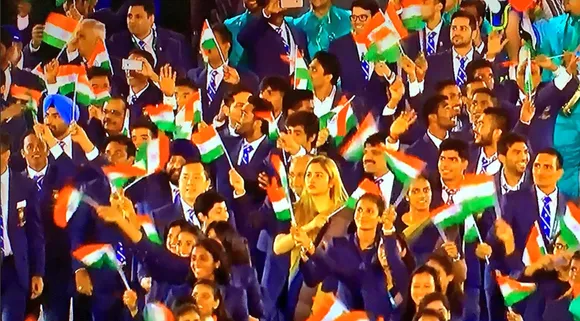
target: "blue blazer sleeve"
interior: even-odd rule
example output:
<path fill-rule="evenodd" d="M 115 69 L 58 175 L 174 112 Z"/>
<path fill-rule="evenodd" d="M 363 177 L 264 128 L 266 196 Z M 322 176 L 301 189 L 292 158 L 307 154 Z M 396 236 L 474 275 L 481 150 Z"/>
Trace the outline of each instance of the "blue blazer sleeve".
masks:
<path fill-rule="evenodd" d="M 252 266 L 248 265 L 240 266 L 237 269 L 241 275 L 241 280 L 246 291 L 247 299 L 248 310 L 250 315 L 258 319 L 264 316 L 264 305 L 262 299 L 261 289 L 259 284 L 256 270 Z"/>
<path fill-rule="evenodd" d="M 410 276 L 406 266 L 402 260 L 398 249 L 396 237 L 393 235 L 383 236 L 383 241 L 387 258 L 388 263 L 391 270 L 391 274 L 398 292 L 401 293 L 402 297 L 407 297 L 406 289 L 408 284 L 410 280 Z"/>
<path fill-rule="evenodd" d="M 328 277 L 332 273 L 330 265 L 326 262 L 325 258 L 326 254 L 324 250 L 318 247 L 314 255 L 310 256 L 309 260 L 305 262 L 301 261 L 300 264 L 300 271 L 302 272 L 305 284 L 310 287 L 314 287 L 324 281 L 326 277 Z"/>
<path fill-rule="evenodd" d="M 179 285 L 184 283 L 190 272 L 189 261 L 176 256 L 167 251 L 163 248 L 153 244 L 145 237 L 132 247 L 136 254 L 146 266 L 152 278 L 158 281 Z"/>
<path fill-rule="evenodd" d="M 40 213 L 36 199 L 36 187 L 30 183 L 27 189 L 28 191 L 26 211 L 26 231 L 28 243 L 28 250 L 30 261 L 30 274 L 33 276 L 44 276 L 45 268 L 45 247 L 44 232 L 39 212 Z"/>
<path fill-rule="evenodd" d="M 71 251 L 74 251 L 85 243 L 86 227 L 93 222 L 91 222 L 92 209 L 85 203 L 81 203 L 79 207 L 75 212 L 70 220 L 68 224 L 67 229 L 69 233 L 71 246 Z M 86 267 L 81 262 L 72 257 L 72 265 L 73 271 Z"/>

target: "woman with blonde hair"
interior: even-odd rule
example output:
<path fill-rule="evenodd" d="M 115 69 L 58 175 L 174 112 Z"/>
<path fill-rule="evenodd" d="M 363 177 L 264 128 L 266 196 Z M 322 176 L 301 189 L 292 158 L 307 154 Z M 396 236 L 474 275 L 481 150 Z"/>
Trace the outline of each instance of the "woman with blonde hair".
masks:
<path fill-rule="evenodd" d="M 288 275 L 280 275 L 280 279 L 287 279 L 288 295 L 283 313 L 286 320 L 304 320 L 308 318 L 312 309 L 313 298 L 316 294 L 319 287 L 309 287 L 304 284 L 302 274 L 300 273 L 301 255 L 308 253 L 313 254 L 318 246 L 334 237 L 344 236 L 353 218 L 352 211 L 344 208 L 347 197 L 336 163 L 330 158 L 323 156 L 316 156 L 309 161 L 305 171 L 304 188 L 300 196 L 300 200 L 293 205 L 293 221 L 289 233 L 278 233 L 273 244 L 273 250 L 275 254 L 289 256 Z M 322 283 L 321 291 L 332 292 L 336 290 L 337 280 L 326 279 Z M 308 246 L 302 246 L 298 244 L 305 244 Z"/>

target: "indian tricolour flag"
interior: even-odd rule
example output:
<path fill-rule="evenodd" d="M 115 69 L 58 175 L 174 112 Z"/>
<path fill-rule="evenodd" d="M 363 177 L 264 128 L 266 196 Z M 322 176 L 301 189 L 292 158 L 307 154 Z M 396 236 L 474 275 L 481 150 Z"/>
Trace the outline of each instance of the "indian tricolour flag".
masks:
<path fill-rule="evenodd" d="M 116 269 L 119 265 L 116 256 L 115 251 L 110 244 L 90 244 L 82 246 L 77 249 L 72 253 L 73 257 L 81 262 L 88 267 L 99 269 L 105 268 Z"/>
<path fill-rule="evenodd" d="M 42 92 L 29 88 L 13 84 L 10 89 L 10 96 L 16 99 L 22 100 L 26 102 L 26 109 L 32 113 L 34 119 L 37 119 L 38 106 L 42 96 Z"/>
<path fill-rule="evenodd" d="M 165 132 L 173 132 L 175 129 L 175 115 L 172 106 L 161 104 L 157 105 L 149 105 L 145 107 L 144 111 L 146 115 L 148 115 L 152 122 L 161 130 Z"/>
<path fill-rule="evenodd" d="M 174 321 L 175 319 L 171 311 L 163 304 L 158 302 L 149 303 L 144 307 L 143 315 L 144 321 Z"/>
<path fill-rule="evenodd" d="M 272 113 L 267 111 L 262 111 L 264 112 L 254 112 L 256 113 L 254 115 L 258 118 L 265 119 L 268 123 L 268 138 L 272 141 L 276 141 L 279 137 L 279 131 L 277 123 Z"/>
<path fill-rule="evenodd" d="M 100 91 L 96 90 L 93 90 L 93 99 L 91 103 L 92 105 L 101 107 L 112 98 L 108 90 L 105 89 Z"/>
<path fill-rule="evenodd" d="M 572 293 L 571 294 L 574 299 L 570 303 L 568 311 L 574 316 L 574 320 L 576 320 L 580 319 L 580 286 L 578 285 L 574 285 L 572 289 Z"/>
<path fill-rule="evenodd" d="M 192 142 L 198 147 L 201 157 L 202 162 L 206 163 L 210 163 L 214 161 L 220 157 L 225 154 L 224 147 L 221 138 L 215 129 L 212 125 L 206 127 L 201 129 L 197 132 L 192 135 Z"/>
<path fill-rule="evenodd" d="M 65 228 L 75 212 L 78 208 L 81 202 L 83 197 L 83 193 L 71 186 L 65 186 L 58 192 L 56 202 L 54 208 L 54 219 L 55 225 L 61 228 Z"/>
<path fill-rule="evenodd" d="M 390 17 L 381 12 L 377 12 L 370 20 L 363 33 L 355 37 L 356 43 L 364 44 L 367 48 L 367 52 L 364 59 L 371 62 L 384 62 L 393 63 L 398 60 L 400 53 L 400 48 L 399 41 L 403 38 L 407 36 L 407 31 L 403 26 L 398 16 L 394 22 Z"/>
<path fill-rule="evenodd" d="M 465 224 L 464 241 L 467 243 L 472 243 L 477 241 L 479 237 L 479 233 L 475 218 L 473 215 L 470 215 L 466 217 L 464 224 Z"/>
<path fill-rule="evenodd" d="M 180 108 L 175 118 L 175 124 L 174 139 L 191 139 L 191 135 L 193 130 L 193 125 L 202 122 L 202 107 L 201 94 L 199 90 L 191 94 L 184 106 Z"/>
<path fill-rule="evenodd" d="M 274 170 L 277 174 L 279 179 L 280 179 L 280 183 L 284 190 L 284 191 L 289 192 L 288 179 L 286 168 L 282 160 L 278 154 L 274 153 L 273 152 L 270 156 L 270 164 L 273 168 Z"/>
<path fill-rule="evenodd" d="M 294 53 L 295 58 L 291 67 L 293 67 L 293 84 L 295 89 L 309 90 L 313 89 L 311 80 L 310 76 L 308 72 L 308 66 L 301 51 L 295 46 Z"/>
<path fill-rule="evenodd" d="M 104 41 L 102 40 L 98 40 L 97 44 L 94 50 L 92 55 L 89 59 L 87 63 L 88 67 L 99 67 L 107 70 L 112 71 L 112 66 L 109 54 Z"/>
<path fill-rule="evenodd" d="M 158 137 L 142 144 L 138 149 L 134 166 L 146 170 L 148 175 L 150 174 L 164 170 L 165 166 L 169 160 L 170 156 L 170 140 L 163 132 L 159 132 Z"/>
<path fill-rule="evenodd" d="M 355 162 L 360 161 L 362 158 L 364 147 L 364 143 L 368 137 L 373 134 L 378 132 L 378 127 L 373 116 L 369 113 L 362 122 L 353 136 L 341 147 L 340 152 L 341 156 L 348 161 Z"/>
<path fill-rule="evenodd" d="M 504 276 L 498 273 L 497 272 L 496 279 L 498 284 L 501 292 L 504 298 L 505 306 L 510 307 L 519 302 L 523 300 L 533 293 L 536 289 L 536 285 L 533 283 L 527 283 L 519 282 L 507 276 Z"/>
<path fill-rule="evenodd" d="M 50 13 L 46 21 L 42 39 L 43 42 L 53 47 L 60 49 L 64 48 L 67 44 L 72 38 L 79 22 L 74 19 L 61 14 L 55 13 Z"/>
<path fill-rule="evenodd" d="M 348 308 L 331 293 L 324 293 L 316 296 L 314 300 L 313 307 L 312 315 L 306 321 L 334 321 L 342 315 L 349 312 Z"/>
<path fill-rule="evenodd" d="M 368 193 L 381 196 L 382 195 L 379 186 L 374 182 L 367 178 L 359 183 L 359 185 L 349 198 L 346 203 L 346 207 L 354 210 L 358 201 L 363 195 Z"/>
<path fill-rule="evenodd" d="M 138 214 L 137 219 L 144 231 L 148 239 L 153 243 L 160 245 L 162 244 L 162 241 L 160 236 L 156 229 L 155 225 L 152 219 L 147 215 L 139 215 Z"/>
<path fill-rule="evenodd" d="M 201 33 L 200 42 L 200 47 L 202 50 L 202 55 L 204 59 L 204 61 L 207 61 L 207 51 L 213 49 L 217 48 L 217 42 L 215 36 L 207 19 L 204 22 Z"/>
<path fill-rule="evenodd" d="M 321 129 L 327 128 L 329 132 L 329 136 L 333 138 L 335 146 L 339 146 L 343 142 L 345 137 L 357 126 L 358 122 L 351 105 L 351 101 L 344 96 L 343 95 L 338 105 L 331 111 L 320 118 L 320 123 Z"/>
<path fill-rule="evenodd" d="M 531 265 L 538 261 L 540 258 L 548 253 L 545 245 L 541 231 L 539 227 L 538 221 L 536 221 L 532 226 L 530 231 L 528 235 L 522 259 L 522 262 L 527 266 Z"/>
<path fill-rule="evenodd" d="M 455 203 L 461 204 L 461 210 L 467 214 L 480 213 L 489 208 L 494 206 L 497 200 L 495 186 L 492 177 L 485 174 L 466 174 L 459 190 L 454 197 Z"/>
<path fill-rule="evenodd" d="M 402 9 L 401 15 L 400 17 L 405 28 L 411 31 L 415 31 L 422 30 L 425 25 L 421 13 L 422 0 L 403 0 L 400 3 L 401 5 L 400 9 Z M 400 8 L 396 8 L 394 3 L 390 2 L 387 7 L 387 11 L 393 11 L 395 12 Z"/>
<path fill-rule="evenodd" d="M 93 94 L 91 86 L 87 76 L 87 73 L 85 67 L 80 65 L 62 65 L 64 66 L 59 66 L 56 80 L 59 87 L 59 93 L 63 95 L 75 94 L 76 98 L 76 102 L 88 106 L 93 99 Z"/>
<path fill-rule="evenodd" d="M 393 173 L 397 179 L 405 185 L 408 185 L 419 176 L 424 169 L 426 165 L 422 160 L 414 156 L 398 151 L 387 148 L 384 149 L 386 156 L 386 160 L 389 168 Z"/>
<path fill-rule="evenodd" d="M 291 219 L 291 205 L 289 200 L 283 187 L 277 184 L 277 180 L 273 180 L 276 182 L 267 187 L 266 191 L 269 199 L 272 204 L 272 207 L 275 213 L 277 220 L 282 221 L 287 221 Z"/>
<path fill-rule="evenodd" d="M 580 245 L 580 208 L 572 202 L 568 202 L 566 211 L 561 219 L 560 226 L 560 235 L 563 240 L 568 246 L 570 250 L 576 250 Z"/>
<path fill-rule="evenodd" d="M 147 174 L 146 170 L 133 165 L 125 164 L 118 164 L 116 165 L 106 166 L 102 168 L 104 173 L 107 177 L 112 187 L 115 189 L 123 188 L 127 183 L 130 179 L 143 176 Z"/>
<path fill-rule="evenodd" d="M 446 204 L 431 212 L 431 220 L 435 226 L 442 230 L 455 225 L 463 224 L 467 216 L 461 210 L 460 206 L 458 204 L 454 204 L 450 205 Z"/>

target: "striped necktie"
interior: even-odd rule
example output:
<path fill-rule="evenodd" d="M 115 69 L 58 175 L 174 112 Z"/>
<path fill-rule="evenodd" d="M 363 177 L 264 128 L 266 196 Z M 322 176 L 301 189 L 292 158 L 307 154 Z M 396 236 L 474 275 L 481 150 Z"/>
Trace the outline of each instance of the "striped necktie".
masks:
<path fill-rule="evenodd" d="M 116 257 L 118 261 L 122 266 L 126 265 L 127 260 L 125 254 L 124 248 L 122 242 L 118 242 L 115 248 L 115 251 Z"/>
<path fill-rule="evenodd" d="M 547 239 L 550 239 L 551 229 L 551 211 L 550 207 L 551 199 L 549 196 L 545 196 L 542 200 L 543 204 L 540 215 L 541 220 L 540 221 L 540 226 L 543 232 Z"/>
<path fill-rule="evenodd" d="M 361 56 L 361 67 L 363 71 L 363 74 L 365 78 L 365 80 L 369 80 L 371 75 L 370 74 L 370 66 L 369 62 L 365 60 L 364 55 L 363 53 Z"/>
<path fill-rule="evenodd" d="M 466 69 L 467 57 L 458 57 L 459 63 L 459 67 L 457 76 L 456 81 L 457 85 L 460 87 L 466 82 L 467 78 L 466 73 Z"/>
<path fill-rule="evenodd" d="M 0 257 L 4 258 L 4 230 L 3 211 L 1 201 L 0 202 Z"/>
<path fill-rule="evenodd" d="M 186 214 L 186 219 L 189 223 L 193 225 L 197 225 L 196 222 L 195 216 L 195 212 L 193 208 L 191 208 L 187 210 Z"/>
<path fill-rule="evenodd" d="M 250 160 L 250 154 L 253 150 L 253 146 L 249 144 L 247 144 L 243 147 L 242 152 L 242 158 L 241 165 L 245 165 L 249 164 Z"/>
<path fill-rule="evenodd" d="M 431 33 L 430 31 L 427 37 L 427 56 L 433 55 L 436 53 L 435 42 L 435 38 L 437 35 L 437 33 L 433 31 Z"/>
<path fill-rule="evenodd" d="M 218 71 L 213 69 L 210 73 L 210 77 L 207 88 L 208 96 L 210 105 L 214 99 L 217 92 L 217 79 Z"/>
<path fill-rule="evenodd" d="M 38 174 L 34 176 L 33 179 L 35 182 L 37 186 L 37 187 L 39 191 L 42 187 L 43 179 L 44 179 L 44 175 L 42 174 Z"/>
<path fill-rule="evenodd" d="M 287 40 L 287 39 L 284 38 L 283 33 L 282 27 L 277 27 L 276 30 L 277 34 L 279 35 L 282 40 L 284 48 L 286 54 L 290 54 L 290 46 Z"/>

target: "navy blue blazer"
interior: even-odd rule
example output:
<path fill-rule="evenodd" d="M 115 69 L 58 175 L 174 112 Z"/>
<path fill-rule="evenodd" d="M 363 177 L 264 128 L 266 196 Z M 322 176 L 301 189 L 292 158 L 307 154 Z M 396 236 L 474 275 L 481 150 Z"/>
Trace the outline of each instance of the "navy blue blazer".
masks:
<path fill-rule="evenodd" d="M 372 111 L 375 116 L 380 116 L 384 107 L 388 101 L 386 91 L 387 93 L 388 82 L 384 78 L 379 76 L 373 71 L 370 80 L 366 80 L 360 63 L 360 59 L 356 45 L 353 37 L 350 33 L 333 41 L 330 45 L 328 51 L 334 54 L 338 58 L 340 65 L 340 71 L 341 89 L 350 96 L 355 95 L 365 101 L 367 108 Z M 396 71 L 396 66 L 390 66 L 391 70 Z"/>
<path fill-rule="evenodd" d="M 208 67 L 200 67 L 198 68 L 192 69 L 187 72 L 187 76 L 197 87 L 201 89 L 202 101 L 203 119 L 206 123 L 211 124 L 215 116 L 219 113 L 222 103 L 223 98 L 229 91 L 232 87 L 232 85 L 222 80 L 219 85 L 215 96 L 210 105 L 207 88 L 208 86 Z M 252 93 L 257 93 L 259 81 L 256 75 L 250 71 L 248 71 L 238 68 L 237 70 L 240 77 L 240 82 L 254 92 Z"/>
<path fill-rule="evenodd" d="M 163 238 L 163 241 L 165 241 L 165 236 L 168 231 L 168 228 L 171 223 L 179 219 L 184 219 L 183 209 L 180 201 L 175 204 L 171 203 L 164 206 L 153 211 L 151 215 L 153 219 L 157 230 Z"/>
<path fill-rule="evenodd" d="M 570 297 L 564 297 L 547 303 L 543 315 L 543 321 L 572 321 L 575 319 L 572 315 L 568 310 L 571 302 L 572 301 Z"/>
<path fill-rule="evenodd" d="M 427 40 L 426 27 L 424 29 L 411 33 L 407 38 L 403 40 L 402 45 L 406 55 L 414 61 L 419 55 L 422 51 L 427 57 L 426 51 L 427 45 L 426 46 Z M 438 37 L 438 42 L 436 48 L 436 54 L 441 53 L 451 48 L 450 31 L 450 26 L 443 25 L 440 30 Z"/>
<path fill-rule="evenodd" d="M 45 250 L 44 233 L 37 205 L 37 187 L 34 182 L 18 172 L 8 169 L 9 173 L 8 200 L 8 224 L 4 227 L 7 231 L 14 258 L 14 262 L 18 277 L 18 281 L 24 289 L 28 289 L 30 284 L 31 276 L 38 276 L 43 277 L 45 270 Z"/>
<path fill-rule="evenodd" d="M 134 124 L 139 118 L 143 116 L 143 108 L 149 105 L 154 105 L 163 103 L 163 94 L 159 88 L 150 82 L 147 88 L 137 99 L 134 104 L 130 104 L 128 107 L 130 112 L 130 125 Z M 126 91 L 124 96 L 126 97 L 130 96 L 130 92 Z"/>
<path fill-rule="evenodd" d="M 280 57 L 286 55 L 282 39 L 272 27 L 268 24 L 268 20 L 263 17 L 250 20 L 246 26 L 242 29 L 238 35 L 238 41 L 243 48 L 249 59 L 249 68 L 261 79 L 267 76 L 274 76 L 289 77 L 289 64 Z M 303 32 L 287 23 L 285 23 L 288 28 L 295 43 L 304 54 L 307 62 L 309 61 L 306 36 Z"/>
<path fill-rule="evenodd" d="M 438 170 L 438 156 L 439 154 L 437 146 L 436 146 L 426 132 L 421 139 L 417 141 L 409 147 L 406 151 L 408 154 L 416 156 L 425 162 L 426 162 L 426 170 L 436 173 Z"/>
<path fill-rule="evenodd" d="M 164 172 L 159 172 L 145 177 L 126 188 L 125 193 L 137 207 L 140 213 L 150 213 L 154 210 L 173 203 L 173 198 L 168 175 Z"/>
<path fill-rule="evenodd" d="M 427 57 L 427 61 L 429 67 L 426 73 L 424 83 L 424 90 L 423 94 L 425 97 L 429 97 L 434 94 L 437 83 L 444 80 L 455 80 L 455 77 L 453 65 L 453 48 L 449 49 L 449 50 Z M 473 60 L 479 59 L 482 56 L 473 48 Z"/>
<path fill-rule="evenodd" d="M 537 271 L 530 279 L 532 280 L 525 280 L 526 282 L 530 281 L 537 284 L 537 290 L 526 299 L 527 303 L 525 307 L 525 311 L 522 315 L 526 321 L 528 320 L 533 321 L 542 321 L 542 315 L 545 313 L 546 303 L 556 300 L 566 293 L 570 288 L 569 283 L 559 280 L 557 272 L 552 271 Z"/>
<path fill-rule="evenodd" d="M 154 69 L 158 72 L 163 65 L 170 64 L 175 71 L 181 76 L 184 76 L 191 65 L 188 61 L 190 61 L 190 57 L 182 57 L 183 53 L 182 44 L 177 40 L 171 37 L 169 33 L 160 30 L 156 32 L 156 36 L 154 42 L 155 51 L 157 60 Z M 133 49 L 139 49 L 137 45 L 133 42 L 132 34 L 128 31 L 123 31 L 113 35 L 110 39 L 110 46 L 108 47 L 110 55 L 114 56 L 120 59 L 127 58 Z"/>

